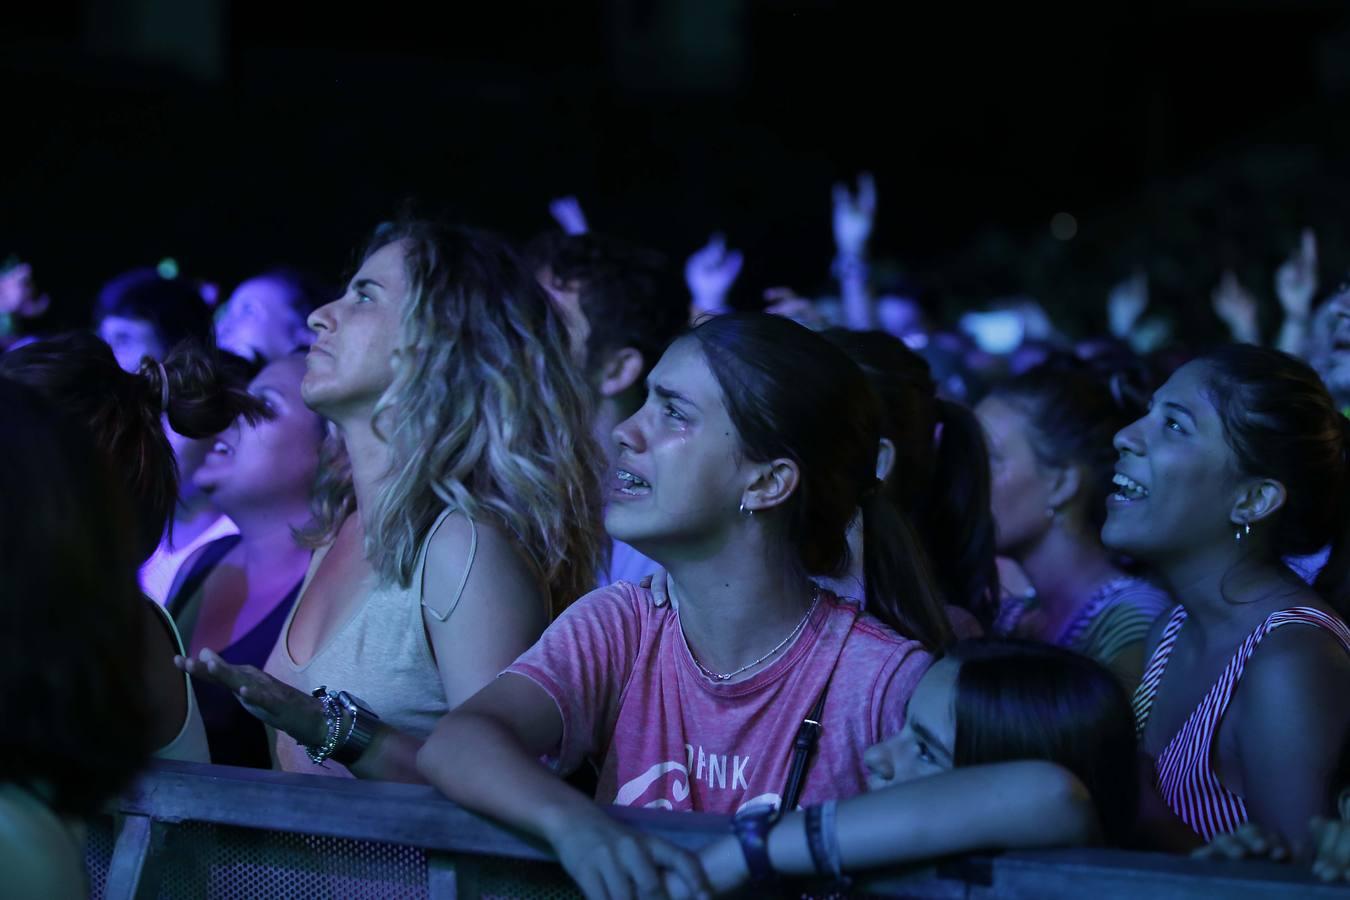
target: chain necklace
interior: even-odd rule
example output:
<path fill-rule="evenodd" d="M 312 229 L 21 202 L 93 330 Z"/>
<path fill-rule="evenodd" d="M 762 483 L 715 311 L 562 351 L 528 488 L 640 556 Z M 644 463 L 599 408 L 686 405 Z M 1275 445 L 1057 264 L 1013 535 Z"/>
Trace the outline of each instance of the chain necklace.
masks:
<path fill-rule="evenodd" d="M 682 625 L 679 621 L 678 608 L 676 610 L 676 616 L 682 639 L 691 659 L 702 674 L 713 681 L 725 682 L 746 671 L 759 665 L 772 657 L 793 641 L 804 628 L 819 604 L 821 593 L 818 585 L 813 592 L 813 601 L 804 616 L 792 631 L 778 644 L 759 658 L 729 673 L 717 673 L 704 666 L 693 653 L 684 634 Z"/>

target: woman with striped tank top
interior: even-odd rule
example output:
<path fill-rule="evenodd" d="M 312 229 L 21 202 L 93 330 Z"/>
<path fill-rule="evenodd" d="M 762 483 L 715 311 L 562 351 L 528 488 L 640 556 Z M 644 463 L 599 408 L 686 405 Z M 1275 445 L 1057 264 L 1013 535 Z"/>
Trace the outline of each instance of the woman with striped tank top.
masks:
<path fill-rule="evenodd" d="M 1350 722 L 1350 634 L 1338 609 L 1350 551 L 1344 538 L 1350 501 L 1349 428 L 1314 372 L 1293 356 L 1244 344 L 1225 347 L 1181 367 L 1155 395 L 1149 413 L 1116 435 L 1118 491 L 1110 497 L 1103 539 L 1107 546 L 1149 563 L 1181 604 L 1156 623 L 1146 643 L 1151 652 L 1135 700 L 1136 724 L 1147 765 L 1140 825 L 1146 843 L 1186 850 L 1251 821 L 1274 831 L 1304 853 L 1309 817 L 1329 812 L 1330 783 Z M 1329 544 L 1332 556 L 1317 583 L 1310 588 L 1280 562 L 1283 556 L 1310 552 Z"/>

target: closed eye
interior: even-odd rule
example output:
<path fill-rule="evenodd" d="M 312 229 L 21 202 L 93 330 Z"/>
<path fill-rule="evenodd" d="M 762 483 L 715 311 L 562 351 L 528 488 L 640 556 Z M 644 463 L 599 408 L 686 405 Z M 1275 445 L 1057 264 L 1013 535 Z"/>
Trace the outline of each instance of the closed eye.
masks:
<path fill-rule="evenodd" d="M 938 762 L 925 741 L 916 741 L 916 752 L 920 759 L 931 764 L 935 764 Z"/>

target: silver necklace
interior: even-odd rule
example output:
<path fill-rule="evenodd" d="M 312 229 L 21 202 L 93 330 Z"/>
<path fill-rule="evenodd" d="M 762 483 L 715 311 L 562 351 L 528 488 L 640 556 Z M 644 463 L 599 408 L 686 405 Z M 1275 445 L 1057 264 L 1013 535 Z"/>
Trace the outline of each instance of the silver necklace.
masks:
<path fill-rule="evenodd" d="M 714 672 L 703 665 L 693 653 L 689 646 L 679 618 L 678 607 L 676 611 L 677 623 L 687 651 L 694 664 L 705 677 L 718 682 L 725 682 L 744 672 L 757 666 L 774 656 L 790 643 L 801 632 L 819 604 L 821 593 L 818 585 L 813 592 L 813 601 L 804 616 L 792 631 L 778 644 L 759 658 L 729 673 L 725 674 Z"/>

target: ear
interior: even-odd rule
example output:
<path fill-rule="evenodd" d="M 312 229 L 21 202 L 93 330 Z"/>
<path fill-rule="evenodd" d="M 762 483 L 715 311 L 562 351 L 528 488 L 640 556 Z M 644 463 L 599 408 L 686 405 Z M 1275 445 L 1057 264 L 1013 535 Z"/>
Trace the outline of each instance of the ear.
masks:
<path fill-rule="evenodd" d="M 894 443 L 889 439 L 884 437 L 880 439 L 875 471 L 877 479 L 883 482 L 887 480 L 894 466 L 896 459 L 896 449 Z"/>
<path fill-rule="evenodd" d="M 1281 483 L 1272 479 L 1254 479 L 1246 484 L 1240 491 L 1230 514 L 1230 520 L 1236 524 L 1254 524 L 1270 517 L 1284 506 L 1287 499 L 1287 492 Z"/>
<path fill-rule="evenodd" d="M 641 352 L 631 347 L 626 347 L 613 352 L 601 367 L 599 387 L 601 396 L 608 398 L 624 393 L 638 381 L 642 374 L 644 360 Z"/>
<path fill-rule="evenodd" d="M 759 512 L 773 508 L 786 502 L 794 493 L 799 483 L 800 471 L 797 463 L 789 459 L 778 459 L 758 467 L 758 475 L 743 494 L 742 501 L 747 512 Z"/>
<path fill-rule="evenodd" d="M 1052 508 L 1059 509 L 1070 503 L 1078 494 L 1083 481 L 1083 473 L 1081 467 L 1073 464 L 1048 469 L 1046 474 L 1050 476 L 1050 488 L 1047 498 L 1047 505 Z"/>

